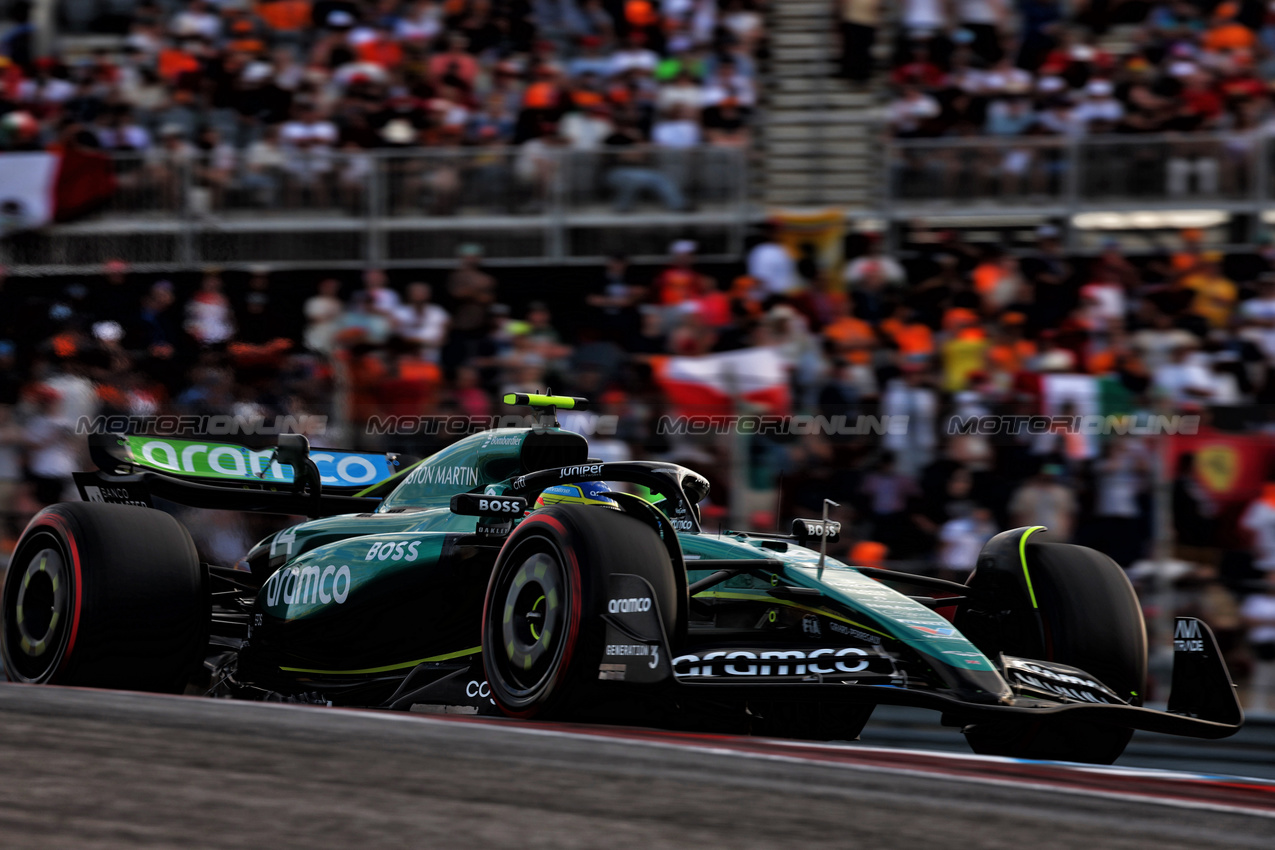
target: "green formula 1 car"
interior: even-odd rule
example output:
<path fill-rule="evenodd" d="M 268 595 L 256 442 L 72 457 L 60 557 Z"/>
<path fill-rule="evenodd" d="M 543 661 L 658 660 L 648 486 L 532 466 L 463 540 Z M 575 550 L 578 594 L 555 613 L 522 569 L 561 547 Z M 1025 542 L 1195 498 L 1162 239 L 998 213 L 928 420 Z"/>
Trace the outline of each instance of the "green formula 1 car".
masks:
<path fill-rule="evenodd" d="M 97 471 L 76 476 L 84 501 L 50 506 L 31 521 L 12 558 L 0 616 L 0 659 L 13 681 L 178 692 L 197 686 L 212 696 L 626 723 L 819 739 L 854 739 L 878 703 L 935 708 L 979 753 L 1106 763 L 1119 757 L 1135 728 L 1210 739 L 1232 735 L 1244 719 L 1213 635 L 1199 619 L 1176 620 L 1175 663 L 1167 712 L 1143 707 L 1147 672 L 1146 632 L 1136 595 L 1119 566 L 1095 550 L 1047 541 L 1042 528 L 1007 530 L 987 543 L 967 584 L 841 563 L 823 553 L 840 529 L 827 519 L 796 520 L 790 534 L 703 531 L 698 507 L 709 491 L 704 477 L 678 464 L 594 461 L 585 438 L 557 427 L 554 409 L 584 406 L 577 398 L 519 395 L 508 400 L 541 408 L 541 425 L 476 433 L 417 463 L 383 455 L 311 450 L 303 437 L 282 437 L 272 449 L 111 434 L 90 439 Z M 311 517 L 261 540 L 235 568 L 201 563 L 188 531 L 158 504 Z"/>

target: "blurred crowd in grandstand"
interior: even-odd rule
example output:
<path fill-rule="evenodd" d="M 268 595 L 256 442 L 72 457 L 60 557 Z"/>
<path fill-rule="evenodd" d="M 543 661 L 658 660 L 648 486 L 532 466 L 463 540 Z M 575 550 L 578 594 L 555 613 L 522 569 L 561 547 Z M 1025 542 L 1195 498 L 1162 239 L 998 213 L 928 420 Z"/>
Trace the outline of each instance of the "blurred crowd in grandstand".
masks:
<path fill-rule="evenodd" d="M 924 147 L 931 161 L 910 160 L 896 177 L 903 193 L 925 198 L 924 183 L 945 197 L 959 197 L 955 184 L 988 186 L 1029 196 L 1060 195 L 1078 168 L 1075 150 L 1088 146 L 1082 195 L 1245 196 L 1270 162 L 1269 140 L 1275 133 L 1272 84 L 1275 80 L 1275 7 L 1261 0 L 952 0 L 905 0 L 888 77 L 892 92 L 886 119 L 895 138 L 933 141 Z M 846 0 L 842 25 L 848 50 L 841 71 L 853 80 L 868 81 L 874 66 L 855 59 L 863 43 L 875 36 L 869 22 L 878 15 L 875 3 Z M 949 148 L 952 139 L 996 139 L 994 148 Z M 1132 135 L 1157 137 L 1142 144 L 1119 141 Z"/>
<path fill-rule="evenodd" d="M 889 110 L 894 133 L 903 137 L 990 135 L 1070 135 L 1268 129 L 1272 115 L 1270 82 L 1275 78 L 1275 10 L 1259 0 L 1097 0 L 1067 3 L 1056 0 L 905 0 L 890 80 L 898 93 Z M 872 68 L 851 64 L 844 70 L 853 78 L 866 79 Z M 847 9 L 875 6 L 848 0 Z"/>
<path fill-rule="evenodd" d="M 1225 414 L 1260 417 L 1275 399 L 1275 250 L 1223 257 L 1201 250 L 1197 234 L 1185 233 L 1183 251 L 1147 262 L 1130 263 L 1114 245 L 1092 260 L 1065 256 L 1053 229 L 1040 229 L 1038 250 L 1021 259 L 940 233 L 927 253 L 903 262 L 884 254 L 874 236 L 852 235 L 842 281 L 784 248 L 769 230 L 759 236 L 741 267 L 697 268 L 694 241 L 677 241 L 667 268 L 635 269 L 619 256 L 584 286 L 532 286 L 526 271 L 515 286 L 484 266 L 481 245 L 464 245 L 452 272 L 390 280 L 379 268 L 348 279 L 254 269 L 249 275 L 212 270 L 175 284 L 108 262 L 101 276 L 59 285 L 8 285 L 0 294 L 0 508 L 10 513 L 6 546 L 37 507 L 72 494 L 70 472 L 88 465 L 77 419 L 104 413 L 328 416 L 313 442 L 426 453 L 453 440 L 455 432 L 372 434 L 365 425 L 373 415 L 441 416 L 486 425 L 502 392 L 545 387 L 597 399 L 598 412 L 563 424 L 589 428 L 592 415 L 617 415 L 618 431 L 591 436 L 595 456 L 667 458 L 698 468 L 714 483 L 706 523 L 726 523 L 732 499 L 752 499 L 731 480 L 731 439 L 660 432 L 659 417 L 677 412 L 661 385 L 661 358 L 765 348 L 782 360 L 790 400 L 779 412 L 854 417 L 908 416 L 906 430 L 755 435 L 747 440 L 748 491 L 770 490 L 779 502 L 748 503 L 748 522 L 764 527 L 820 511 L 824 498 L 837 500 L 848 534 L 833 552 L 858 562 L 883 561 L 956 575 L 969 570 L 981 545 L 997 528 L 1041 523 L 1057 536 L 1103 549 L 1150 587 L 1157 491 L 1174 525 L 1174 607 L 1203 614 L 1219 633 L 1239 670 L 1272 671 L 1271 592 L 1262 592 L 1275 577 L 1275 491 L 1262 484 L 1270 458 L 1249 445 L 1220 463 L 1222 477 L 1255 476 L 1257 496 L 1235 504 L 1215 495 L 1188 442 L 1157 478 L 1169 438 L 1161 434 L 1100 437 L 1062 429 L 1003 436 L 950 432 L 953 415 L 1063 413 L 1200 415 L 1202 433 L 1215 433 Z M 1067 381 L 1084 383 L 1082 391 L 1057 395 Z M 1269 424 L 1252 420 L 1243 430 L 1259 432 Z"/>
<path fill-rule="evenodd" d="M 643 194 L 673 210 L 689 204 L 657 156 L 702 146 L 744 147 L 750 143 L 750 116 L 756 103 L 757 58 L 766 41 L 759 0 L 194 0 L 142 0 L 118 5 L 118 15 L 88 0 L 61 4 L 62 14 L 92 18 L 123 35 L 120 48 L 99 47 L 76 58 L 35 55 L 30 25 L 9 28 L 0 51 L 0 149 L 44 149 L 79 144 L 141 161 L 121 171 L 136 189 L 168 190 L 158 201 L 176 209 L 174 169 L 194 169 L 205 208 L 219 208 L 228 194 L 267 209 L 285 201 L 323 206 L 334 198 L 357 204 L 372 166 L 369 154 L 426 148 L 456 154 L 518 145 L 511 169 L 519 184 L 534 190 L 549 182 L 553 148 L 608 155 L 602 180 L 618 208 L 625 211 Z M 455 166 L 427 174 L 401 173 L 395 183 L 420 181 L 434 208 L 445 210 L 456 202 L 462 177 Z M 29 15 L 30 3 L 18 0 L 9 15 L 21 25 Z M 470 167 L 488 166 L 485 182 L 492 184 L 493 153 Z"/>
<path fill-rule="evenodd" d="M 850 236 L 843 270 L 823 267 L 814 250 L 791 250 L 770 230 L 759 235 L 740 268 L 697 266 L 693 240 L 675 242 L 666 269 L 634 268 L 621 256 L 580 287 L 484 267 L 482 245 L 465 244 L 448 274 L 322 276 L 264 268 L 162 280 L 111 260 L 99 275 L 71 281 L 0 284 L 0 561 L 39 506 L 73 495 L 70 473 L 89 466 L 76 424 L 99 413 L 328 416 L 313 442 L 424 454 L 450 441 L 454 432 L 370 435 L 366 422 L 382 414 L 437 415 L 484 425 L 503 391 L 547 387 L 597 400 L 598 414 L 618 416 L 618 433 L 590 438 L 598 458 L 655 457 L 687 463 L 713 480 L 706 524 L 744 515 L 754 527 L 771 528 L 834 500 L 847 532 L 834 555 L 959 576 L 995 529 L 1033 523 L 1109 553 L 1149 589 L 1148 604 L 1204 616 L 1221 637 L 1234 668 L 1275 701 L 1275 489 L 1261 489 L 1274 453 L 1257 438 L 1205 460 L 1161 435 L 1097 437 L 1063 429 L 1003 436 L 949 433 L 951 419 L 988 414 L 1188 414 L 1260 434 L 1275 398 L 1275 246 L 1223 257 L 1203 250 L 1199 234 L 1184 233 L 1176 254 L 1130 260 L 1113 244 L 1093 258 L 1067 256 L 1053 227 L 1041 228 L 1034 251 L 1022 257 L 940 232 L 919 255 L 896 259 L 873 236 Z M 19 150 L 76 145 L 141 156 L 143 176 L 159 190 L 174 185 L 172 166 L 195 167 L 208 193 L 251 192 L 267 208 L 289 193 L 310 204 L 361 184 L 362 152 L 517 145 L 524 181 L 537 184 L 552 147 L 615 151 L 606 179 L 619 207 L 647 192 L 672 209 L 685 205 L 647 150 L 748 145 L 767 3 L 744 0 L 261 0 L 254 2 L 143 2 L 59 4 L 65 16 L 87 8 L 128 10 L 103 24 L 124 36 L 123 45 L 73 61 L 35 58 L 26 2 L 6 4 L 15 25 L 0 34 L 0 145 Z M 1023 135 L 1262 127 L 1275 38 L 1264 3 L 1010 0 L 903 0 L 889 118 L 898 136 Z M 907 428 L 885 432 L 756 434 L 745 441 L 660 432 L 660 417 L 677 412 L 660 380 L 662 359 L 742 350 L 767 349 L 782 361 L 790 400 L 778 413 L 908 417 Z M 847 52 L 841 71 L 854 81 L 872 77 L 869 49 L 889 3 L 847 0 L 838 5 Z M 228 527 L 199 543 L 229 563 L 242 554 Z M 1257 476 L 1242 501 L 1219 498 L 1220 484 Z M 1156 516 L 1171 522 L 1174 551 L 1155 552 Z M 1148 561 L 1172 556 L 1170 602 Z M 1118 53 L 1105 33 L 1127 21 L 1141 22 Z M 563 422 L 589 428 L 592 414 Z"/>

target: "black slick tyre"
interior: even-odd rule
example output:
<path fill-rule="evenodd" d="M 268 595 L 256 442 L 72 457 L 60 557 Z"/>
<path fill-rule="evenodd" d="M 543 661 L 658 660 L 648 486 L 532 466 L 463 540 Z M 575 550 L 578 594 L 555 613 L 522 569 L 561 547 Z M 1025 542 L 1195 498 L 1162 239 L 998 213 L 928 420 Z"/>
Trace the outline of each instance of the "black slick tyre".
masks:
<path fill-rule="evenodd" d="M 0 607 L 0 654 L 6 675 L 11 681 L 162 692 L 181 692 L 202 659 L 207 642 L 209 600 L 204 572 L 188 532 L 171 515 L 144 507 L 77 502 L 54 505 L 40 512 L 27 527 L 13 554 Z"/>
<path fill-rule="evenodd" d="M 503 546 L 492 573 L 485 601 L 482 634 L 482 658 L 492 697 L 504 713 L 517 717 L 574 717 L 587 703 L 590 690 L 597 686 L 606 626 L 601 617 L 607 602 L 607 581 L 610 574 L 625 573 L 643 577 L 652 587 L 656 603 L 668 623 L 686 603 L 678 600 L 669 554 L 654 529 L 637 518 L 605 507 L 559 504 L 540 509 L 521 522 Z"/>
<path fill-rule="evenodd" d="M 1129 703 L 1141 706 L 1147 678 L 1147 646 L 1145 626 L 1138 599 L 1123 570 L 1109 556 L 1085 547 L 1061 543 L 1031 542 L 1022 547 L 1025 570 L 1030 579 L 1030 596 L 1002 602 L 1009 615 L 973 610 L 959 616 L 957 624 L 985 653 L 1040 659 L 1076 667 L 1092 675 Z M 1121 756 L 1133 733 L 1129 728 L 1072 720 L 1035 719 L 973 724 L 964 729 L 966 739 L 976 753 L 1023 758 L 1109 764 Z M 977 570 L 968 583 L 977 588 L 981 582 Z"/>

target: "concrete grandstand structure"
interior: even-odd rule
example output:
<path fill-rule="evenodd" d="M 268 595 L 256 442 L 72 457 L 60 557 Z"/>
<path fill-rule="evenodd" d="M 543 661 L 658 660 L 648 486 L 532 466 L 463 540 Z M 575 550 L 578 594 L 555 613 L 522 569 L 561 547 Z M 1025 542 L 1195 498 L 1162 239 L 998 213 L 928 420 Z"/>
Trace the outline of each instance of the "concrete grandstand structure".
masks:
<path fill-rule="evenodd" d="M 889 244 L 908 244 L 917 226 L 1007 233 L 1010 244 L 1027 242 L 1038 225 L 1059 226 L 1068 249 L 1093 250 L 1107 237 L 1125 238 L 1134 251 L 1184 227 L 1204 227 L 1207 242 L 1218 247 L 1253 241 L 1263 231 L 1272 194 L 1272 152 L 1264 130 L 1184 135 L 1075 134 L 1021 138 L 970 137 L 963 132 L 891 134 L 890 82 L 883 75 L 892 48 L 908 38 L 907 20 L 886 21 L 873 54 L 879 72 L 868 86 L 834 78 L 839 42 L 827 0 L 789 0 L 762 5 L 768 49 L 760 54 L 755 130 L 750 149 L 714 146 L 659 151 L 649 165 L 685 195 L 685 209 L 673 209 L 655 194 L 633 209 L 617 209 L 610 151 L 526 150 L 521 145 L 337 152 L 325 196 L 289 190 L 283 169 L 212 185 L 213 157 L 186 156 L 167 165 L 152 154 L 114 153 L 118 187 L 110 206 L 87 220 L 54 227 L 2 247 L 4 264 L 18 273 L 89 268 L 110 255 L 153 270 L 259 262 L 309 266 L 428 266 L 452 260 L 456 246 L 482 237 L 491 263 L 594 263 L 617 250 L 654 260 L 678 235 L 696 238 L 704 258 L 725 260 L 742 255 L 748 227 L 778 210 L 841 209 L 849 222 L 885 227 Z M 121 35 L 84 32 L 92 27 L 114 29 L 134 2 L 79 3 L 61 8 L 58 45 L 69 66 L 124 45 Z M 1091 48 L 1119 57 L 1134 47 L 1134 30 L 1127 25 L 1111 27 Z"/>

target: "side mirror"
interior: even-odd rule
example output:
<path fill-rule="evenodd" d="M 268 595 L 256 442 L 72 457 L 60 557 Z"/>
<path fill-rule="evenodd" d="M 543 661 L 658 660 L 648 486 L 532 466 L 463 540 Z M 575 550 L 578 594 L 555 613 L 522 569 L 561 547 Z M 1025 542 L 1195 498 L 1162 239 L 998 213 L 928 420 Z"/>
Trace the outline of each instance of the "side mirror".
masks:
<path fill-rule="evenodd" d="M 310 515 L 318 516 L 322 493 L 321 474 L 316 464 L 309 456 L 309 442 L 306 436 L 298 434 L 280 434 L 275 454 L 278 461 L 291 467 L 293 471 L 293 488 L 296 493 L 301 494 L 308 492 L 313 502 L 314 508 Z"/>
<path fill-rule="evenodd" d="M 309 442 L 306 436 L 298 434 L 281 434 L 278 438 L 276 453 L 278 462 L 291 466 L 294 472 L 294 481 L 299 482 L 309 457 Z"/>

